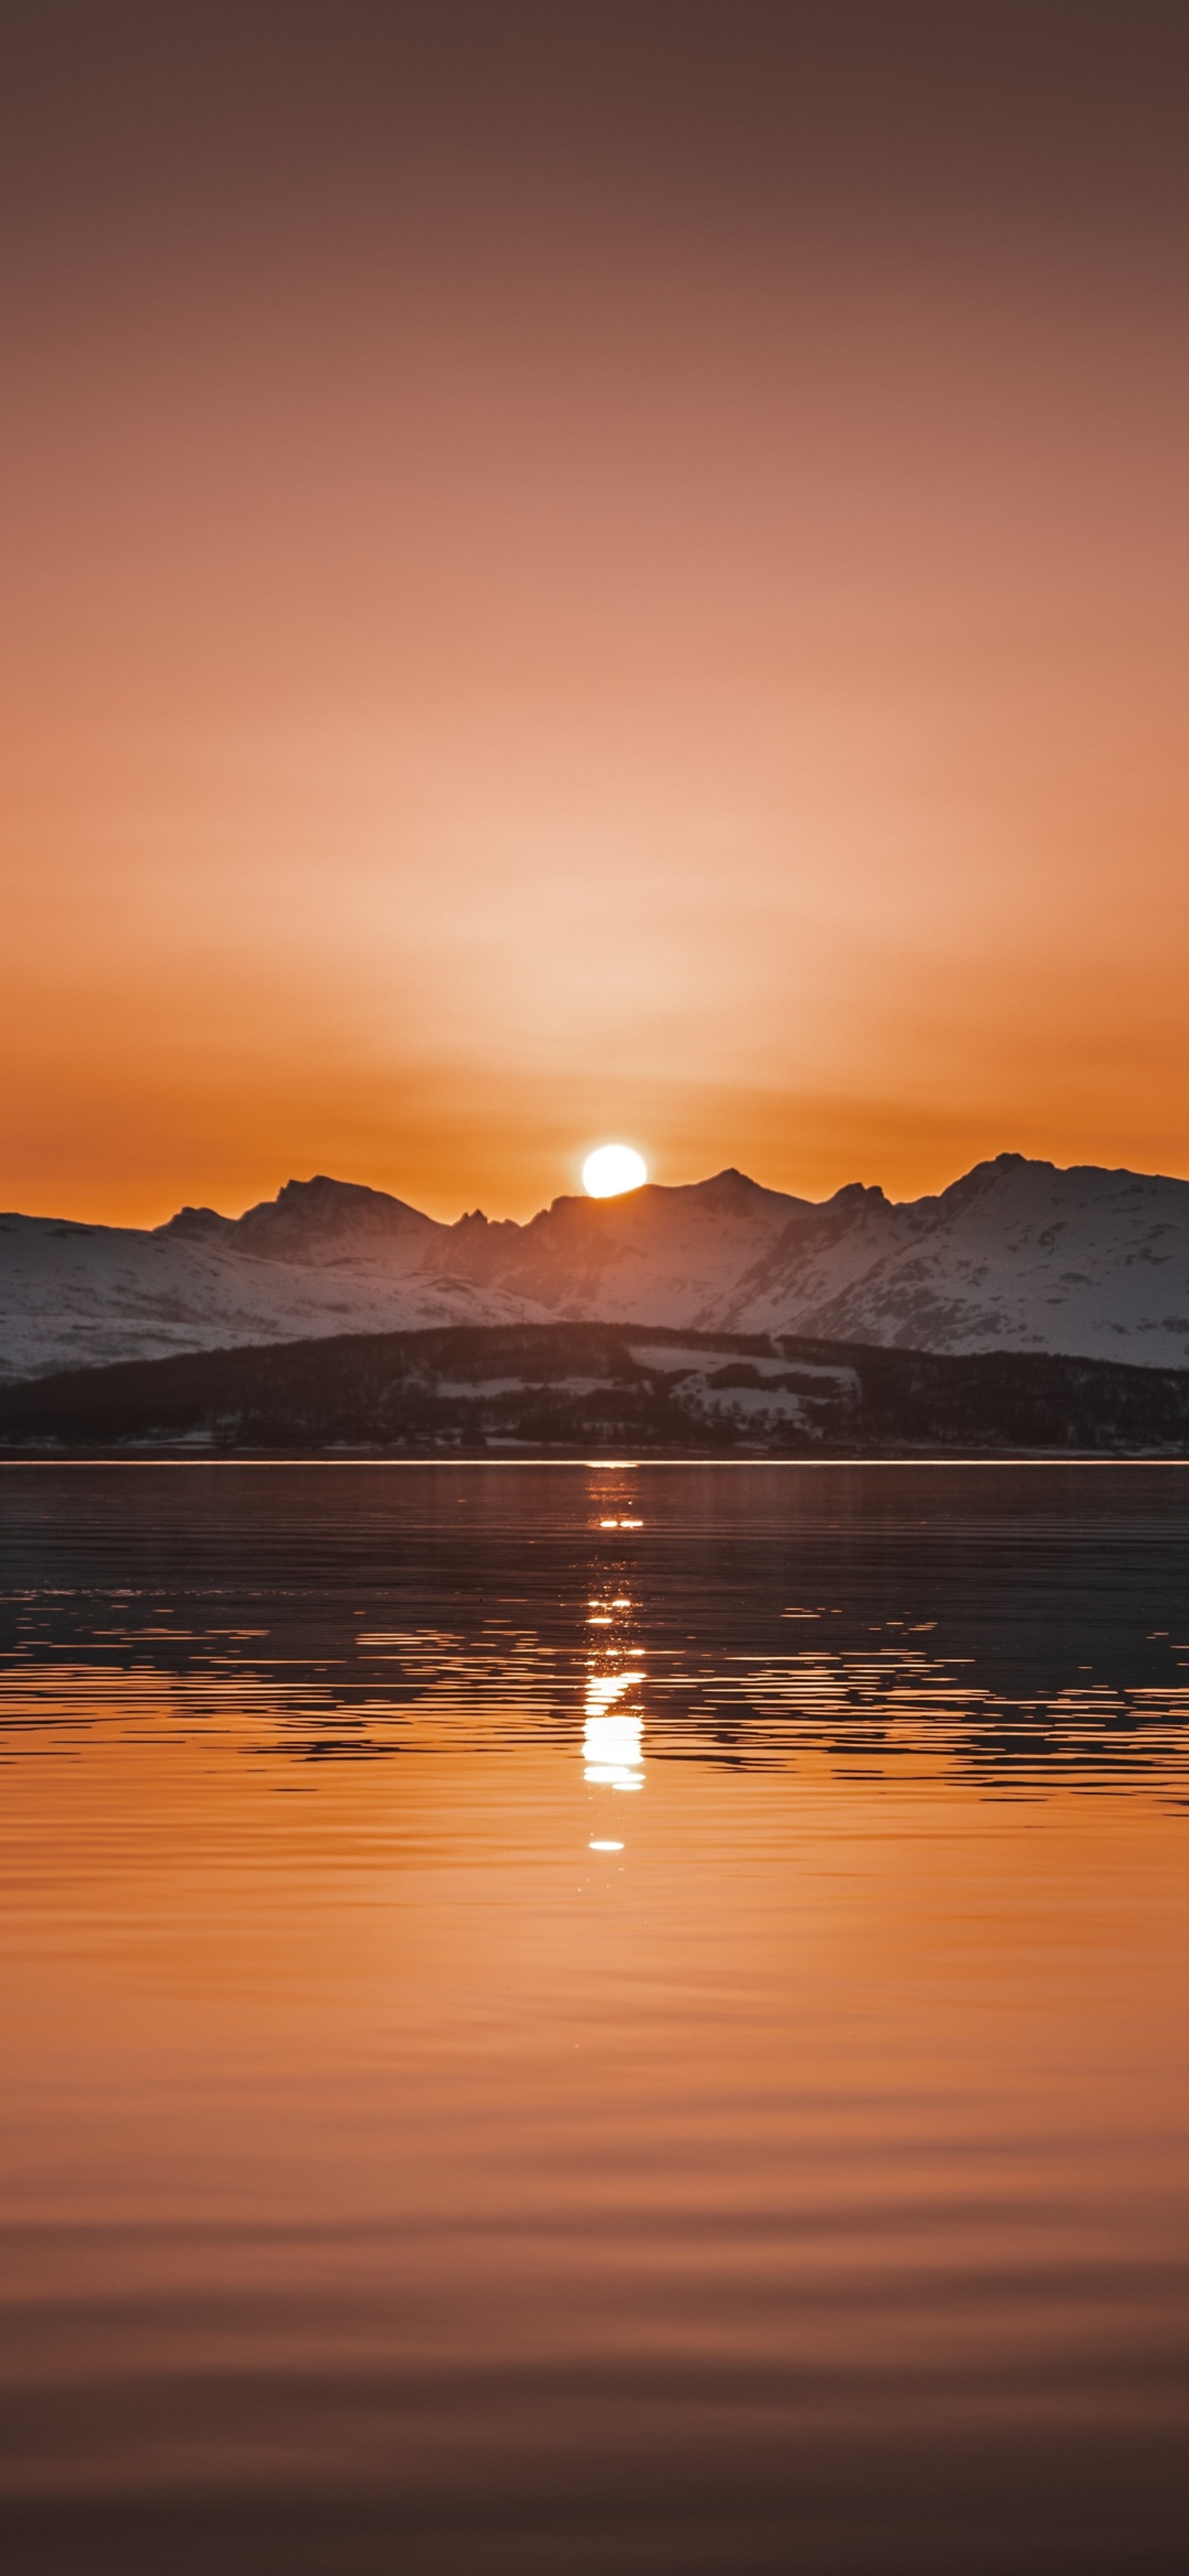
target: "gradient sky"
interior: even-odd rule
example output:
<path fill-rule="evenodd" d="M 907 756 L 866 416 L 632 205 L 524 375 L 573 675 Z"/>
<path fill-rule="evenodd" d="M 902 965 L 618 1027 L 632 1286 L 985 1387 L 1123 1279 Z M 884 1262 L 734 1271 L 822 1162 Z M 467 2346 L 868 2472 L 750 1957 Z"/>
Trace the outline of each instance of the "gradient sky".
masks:
<path fill-rule="evenodd" d="M 623 1135 L 670 1181 L 734 1165 L 811 1196 L 858 1178 L 916 1195 L 999 1149 L 1189 1173 L 1184 991 L 1188 898 L 1189 14 L 1176 8 L 602 5 L 56 6 L 10 5 L 0 49 L 5 944 L 0 1203 L 151 1223 L 187 1199 L 234 1210 L 315 1169 L 389 1188 L 436 1213 L 526 1214 L 575 1182 L 590 1144 Z"/>

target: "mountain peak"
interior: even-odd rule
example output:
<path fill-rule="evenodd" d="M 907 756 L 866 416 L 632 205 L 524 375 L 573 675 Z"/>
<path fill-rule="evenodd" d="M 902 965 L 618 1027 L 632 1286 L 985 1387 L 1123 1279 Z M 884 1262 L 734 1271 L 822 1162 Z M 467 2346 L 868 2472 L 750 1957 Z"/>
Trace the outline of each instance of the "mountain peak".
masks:
<path fill-rule="evenodd" d="M 306 1181 L 290 1178 L 279 1190 L 275 1201 L 262 1203 L 246 1213 L 253 1215 L 272 1209 L 338 1209 L 367 1206 L 404 1209 L 408 1213 L 418 1213 L 391 1195 L 368 1185 L 339 1180 L 326 1174 L 316 1174 Z"/>
<path fill-rule="evenodd" d="M 289 1262 L 317 1262 L 341 1258 L 381 1244 L 419 1246 L 447 1231 L 434 1220 L 388 1193 L 318 1173 L 307 1181 L 289 1179 L 273 1201 L 257 1203 L 239 1221 L 234 1234 L 238 1246 L 258 1257 Z"/>
<path fill-rule="evenodd" d="M 857 1209 L 863 1206 L 886 1207 L 890 1205 L 885 1193 L 880 1185 L 856 1182 L 841 1186 L 825 1204 L 829 1208 L 848 1209 Z"/>
<path fill-rule="evenodd" d="M 192 1240 L 218 1238 L 234 1233 L 236 1221 L 206 1206 L 184 1205 L 172 1218 L 152 1230 L 159 1237 L 172 1237 Z"/>

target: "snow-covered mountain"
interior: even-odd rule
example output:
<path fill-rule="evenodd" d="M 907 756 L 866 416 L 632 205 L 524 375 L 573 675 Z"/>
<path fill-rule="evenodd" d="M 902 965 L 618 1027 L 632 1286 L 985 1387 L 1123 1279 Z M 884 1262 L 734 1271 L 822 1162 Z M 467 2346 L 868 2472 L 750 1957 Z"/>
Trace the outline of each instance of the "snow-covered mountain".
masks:
<path fill-rule="evenodd" d="M 150 1232 L 12 1215 L 0 1216 L 0 1368 L 8 1376 L 221 1346 L 362 1331 L 522 1319 L 522 1304 L 495 1288 L 480 1290 L 464 1277 L 439 1279 L 432 1254 L 439 1241 L 448 1246 L 454 1231 L 378 1192 L 322 1179 L 286 1185 L 277 1198 L 233 1221 L 206 1209 L 185 1208 L 165 1226 Z"/>
<path fill-rule="evenodd" d="M 821 1205 L 765 1189 L 734 1170 L 683 1188 L 647 1187 L 617 1200 L 560 1199 L 525 1226 L 468 1215 L 449 1227 L 382 1193 L 324 1178 L 292 1183 L 238 1220 L 188 1207 L 154 1233 L 14 1215 L 0 1217 L 0 1369 L 10 1375 L 258 1341 L 449 1324 L 591 1318 L 742 1332 L 782 1332 L 956 1353 L 1008 1348 L 1081 1354 L 1161 1365 L 1189 1365 L 1189 1181 L 1083 1167 L 1068 1170 L 1006 1154 L 975 1169 L 938 1196 L 896 1205 L 878 1189 L 852 1185 Z"/>

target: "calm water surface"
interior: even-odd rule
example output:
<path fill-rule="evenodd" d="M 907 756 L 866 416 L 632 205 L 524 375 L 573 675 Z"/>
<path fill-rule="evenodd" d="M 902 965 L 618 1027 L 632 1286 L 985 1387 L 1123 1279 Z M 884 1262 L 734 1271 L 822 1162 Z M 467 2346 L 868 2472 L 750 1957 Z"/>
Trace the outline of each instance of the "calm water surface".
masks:
<path fill-rule="evenodd" d="M 0 2343 L 0 2537 L 12 2576 L 534 2576 L 752 2576 L 964 2576 L 1179 2570 L 1189 2561 L 1189 1469 L 383 1466 L 0 1468 L 3 1908 Z"/>

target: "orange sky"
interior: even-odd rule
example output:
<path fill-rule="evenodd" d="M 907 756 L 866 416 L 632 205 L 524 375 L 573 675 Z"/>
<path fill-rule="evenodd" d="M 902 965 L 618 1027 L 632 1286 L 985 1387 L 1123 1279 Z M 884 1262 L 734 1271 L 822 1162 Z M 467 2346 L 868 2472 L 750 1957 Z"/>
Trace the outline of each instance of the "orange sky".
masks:
<path fill-rule="evenodd" d="M 584 1150 L 607 1134 L 637 1142 L 662 1181 L 736 1165 L 815 1196 L 856 1177 L 911 1195 L 1002 1149 L 1189 1172 L 1184 1016 L 1187 662 L 1184 23 L 1173 11 L 898 11 L 792 8 L 423 6 L 76 10 L 49 3 L 2 66 L 5 575 L 1 611 L 5 951 L 0 1203 L 151 1223 L 187 1199 L 236 1209 L 318 1168 L 390 1188 L 437 1213 L 525 1214 L 574 1182 Z"/>

